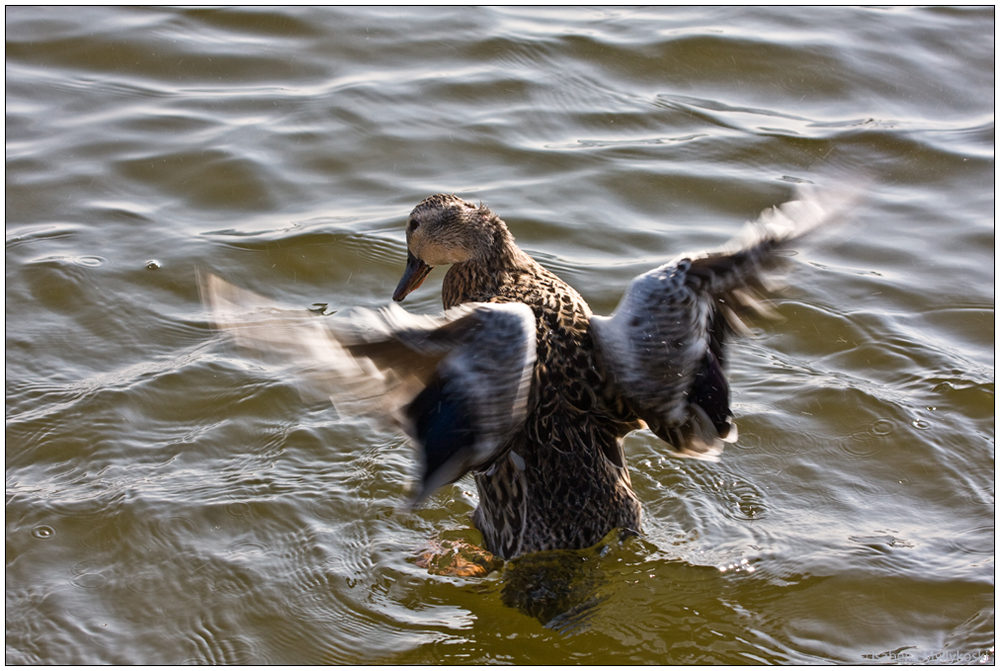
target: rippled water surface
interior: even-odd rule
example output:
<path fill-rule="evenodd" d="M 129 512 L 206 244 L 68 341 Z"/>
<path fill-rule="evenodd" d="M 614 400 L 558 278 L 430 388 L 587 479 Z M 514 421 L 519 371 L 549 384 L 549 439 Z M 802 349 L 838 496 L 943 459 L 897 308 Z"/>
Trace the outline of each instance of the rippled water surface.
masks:
<path fill-rule="evenodd" d="M 11 7 L 6 11 L 6 660 L 13 663 L 390 663 L 479 662 L 560 663 L 994 661 L 994 18 L 993 9 L 257 9 L 186 10 Z M 629 279 L 679 253 L 722 244 L 756 213 L 831 172 L 865 174 L 871 183 L 853 224 L 797 252 L 778 309 L 783 321 L 754 324 L 755 336 L 734 347 L 731 367 L 740 440 L 716 465 L 677 460 L 647 431 L 626 440 L 633 482 L 644 505 L 645 534 L 585 551 L 528 557 L 484 578 L 440 577 L 415 565 L 415 552 L 432 540 L 477 540 L 468 518 L 477 501 L 470 479 L 443 489 L 415 514 L 401 509 L 416 462 L 402 438 L 299 398 L 292 381 L 247 359 L 213 332 L 199 298 L 195 270 L 209 271 L 291 306 L 385 305 L 403 268 L 405 214 L 425 196 L 446 190 L 488 204 L 506 220 L 522 247 L 580 291 L 598 314 L 611 312 Z M 439 271 L 405 305 L 422 313 L 439 309 Z"/>

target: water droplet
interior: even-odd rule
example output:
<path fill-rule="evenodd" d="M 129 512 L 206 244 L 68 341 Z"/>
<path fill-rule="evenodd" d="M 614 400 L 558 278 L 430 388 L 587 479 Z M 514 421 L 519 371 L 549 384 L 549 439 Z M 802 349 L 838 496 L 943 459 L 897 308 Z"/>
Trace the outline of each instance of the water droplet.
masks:
<path fill-rule="evenodd" d="M 47 540 L 51 538 L 56 534 L 52 527 L 45 525 L 39 525 L 32 529 L 31 533 L 34 538 L 43 540 Z"/>
<path fill-rule="evenodd" d="M 738 507 L 744 519 L 752 519 L 756 517 L 756 512 L 752 501 L 744 501 L 742 500 L 738 503 Z"/>
<path fill-rule="evenodd" d="M 150 260 L 146 262 L 145 266 L 147 269 L 154 270 L 159 269 L 161 266 L 160 262 L 156 260 Z"/>

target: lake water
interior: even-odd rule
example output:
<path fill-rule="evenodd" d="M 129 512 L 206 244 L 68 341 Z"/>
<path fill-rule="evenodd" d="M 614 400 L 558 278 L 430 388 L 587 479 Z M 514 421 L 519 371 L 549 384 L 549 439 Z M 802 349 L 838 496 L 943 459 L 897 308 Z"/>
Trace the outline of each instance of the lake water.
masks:
<path fill-rule="evenodd" d="M 6 12 L 6 659 L 8 663 L 694 663 L 936 661 L 994 663 L 995 442 L 994 9 L 711 8 L 683 9 L 162 9 L 9 7 Z M 759 212 L 830 174 L 862 173 L 870 184 L 850 226 L 798 250 L 776 309 L 784 320 L 754 324 L 755 336 L 733 347 L 731 374 L 740 439 L 716 465 L 677 460 L 647 431 L 626 440 L 633 482 L 644 505 L 645 534 L 580 552 L 528 557 L 480 579 L 437 576 L 415 565 L 415 553 L 434 539 L 474 541 L 475 488 L 468 478 L 443 489 L 415 514 L 401 509 L 416 460 L 403 438 L 300 398 L 293 381 L 255 363 L 216 334 L 199 299 L 196 270 L 208 271 L 295 308 L 386 305 L 405 264 L 405 216 L 424 196 L 445 191 L 487 203 L 507 221 L 522 248 L 579 290 L 598 314 L 611 312 L 630 278 L 681 253 L 721 245 Z M 404 305 L 419 313 L 440 309 L 439 270 Z"/>

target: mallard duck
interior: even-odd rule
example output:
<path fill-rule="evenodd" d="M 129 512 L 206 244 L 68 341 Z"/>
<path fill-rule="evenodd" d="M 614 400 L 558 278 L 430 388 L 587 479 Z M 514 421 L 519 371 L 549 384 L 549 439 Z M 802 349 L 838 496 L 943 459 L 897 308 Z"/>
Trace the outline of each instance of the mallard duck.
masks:
<path fill-rule="evenodd" d="M 622 441 L 628 433 L 646 426 L 679 456 L 713 460 L 737 435 L 729 403 L 729 386 L 724 370 L 727 342 L 733 333 L 746 331 L 739 316 L 748 310 L 764 311 L 762 272 L 776 261 L 776 250 L 841 213 L 846 199 L 812 195 L 766 211 L 745 233 L 720 251 L 683 255 L 632 280 L 616 310 L 608 317 L 594 316 L 581 294 L 518 248 L 506 224 L 492 210 L 452 195 L 438 194 L 415 206 L 406 223 L 407 264 L 392 299 L 398 303 L 419 287 L 434 266 L 449 266 L 442 288 L 443 317 L 414 316 L 394 304 L 380 311 L 355 309 L 326 320 L 310 315 L 291 316 L 259 297 L 209 275 L 202 286 L 218 323 L 249 348 L 293 362 L 306 387 L 329 396 L 339 411 L 383 418 L 404 431 L 417 446 L 422 472 L 411 503 L 420 503 L 438 488 L 473 472 L 480 500 L 472 518 L 487 550 L 508 560 L 537 550 L 589 548 L 615 529 L 641 531 L 641 507 L 631 484 Z"/>

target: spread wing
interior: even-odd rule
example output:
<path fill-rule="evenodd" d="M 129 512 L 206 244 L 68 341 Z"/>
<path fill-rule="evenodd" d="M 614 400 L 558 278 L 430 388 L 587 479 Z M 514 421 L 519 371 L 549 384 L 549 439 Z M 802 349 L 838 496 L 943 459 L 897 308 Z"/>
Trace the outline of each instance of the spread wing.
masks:
<path fill-rule="evenodd" d="M 729 405 L 729 386 L 725 373 L 726 344 L 733 334 L 748 331 L 739 317 L 749 311 L 768 314 L 767 304 L 759 296 L 767 292 L 763 273 L 778 262 L 777 252 L 806 233 L 843 216 L 860 192 L 856 189 L 823 192 L 803 191 L 798 199 L 766 211 L 740 235 L 720 251 L 683 256 L 633 279 L 612 316 L 592 318 L 592 331 L 603 366 L 632 410 L 681 456 L 717 460 L 725 442 L 734 442 L 738 436 Z"/>
<path fill-rule="evenodd" d="M 218 327 L 262 360 L 285 367 L 297 378 L 304 393 L 329 397 L 341 414 L 373 417 L 402 429 L 419 449 L 423 470 L 411 504 L 418 504 L 439 487 L 454 481 L 469 471 L 484 468 L 501 455 L 508 438 L 525 420 L 535 355 L 535 317 L 524 304 L 466 304 L 435 317 L 412 315 L 395 304 L 379 310 L 356 308 L 328 317 L 282 308 L 260 296 L 208 274 L 201 282 L 203 297 Z"/>

